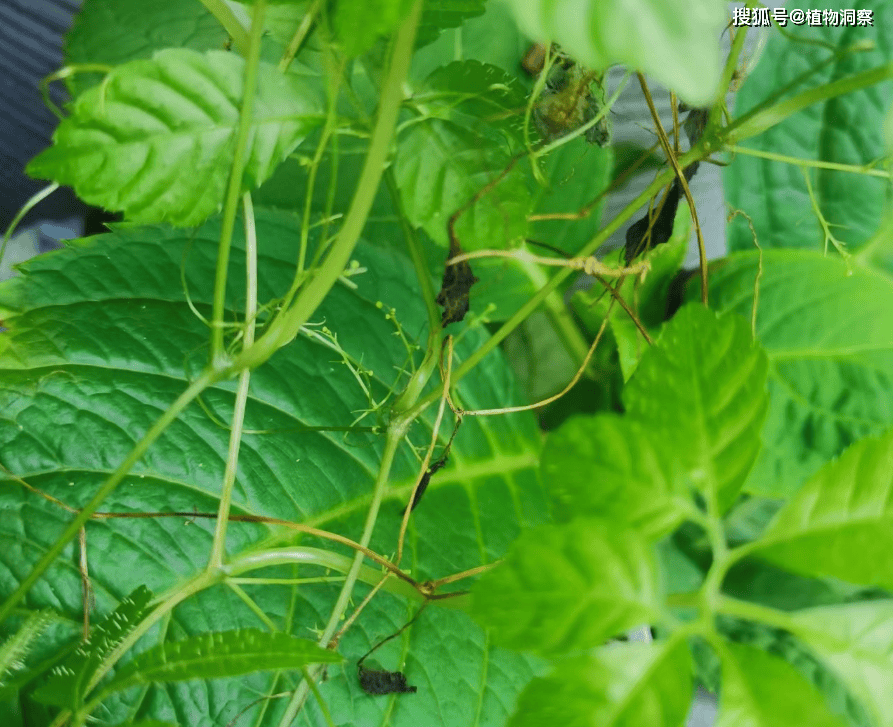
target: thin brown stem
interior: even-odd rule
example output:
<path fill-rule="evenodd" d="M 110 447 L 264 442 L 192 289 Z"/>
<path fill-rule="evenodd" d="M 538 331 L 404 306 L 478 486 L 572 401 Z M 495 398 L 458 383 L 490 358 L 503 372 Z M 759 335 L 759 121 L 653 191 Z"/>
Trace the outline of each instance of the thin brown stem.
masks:
<path fill-rule="evenodd" d="M 586 369 L 606 328 L 614 301 L 612 299 L 601 326 L 582 363 L 572 379 L 561 392 L 533 404 L 511 407 L 465 411 L 460 412 L 464 416 L 486 416 L 521 412 L 543 407 L 559 399 L 569 392 L 577 383 Z"/>
<path fill-rule="evenodd" d="M 695 226 L 698 243 L 702 293 L 702 301 L 705 307 L 708 303 L 708 290 L 706 250 L 702 233 L 692 195 L 683 171 L 679 164 L 677 157 L 673 152 L 668 138 L 662 125 L 645 79 L 641 73 L 637 73 L 638 79 L 653 119 L 658 136 L 670 163 L 674 170 L 686 197 Z"/>

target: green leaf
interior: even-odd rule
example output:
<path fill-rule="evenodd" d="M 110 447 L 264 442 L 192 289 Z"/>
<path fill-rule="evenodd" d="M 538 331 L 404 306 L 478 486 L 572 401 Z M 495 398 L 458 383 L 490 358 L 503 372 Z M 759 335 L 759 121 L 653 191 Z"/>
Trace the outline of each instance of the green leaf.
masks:
<path fill-rule="evenodd" d="M 882 128 L 884 116 L 889 107 L 893 81 L 847 94 L 808 107 L 744 144 L 747 148 L 805 159 L 863 166 L 885 155 Z M 728 203 L 749 214 L 763 249 L 779 247 L 822 249 L 822 234 L 800 168 L 785 163 L 739 154 L 723 174 Z M 822 214 L 833 226 L 833 234 L 855 251 L 876 231 L 889 196 L 889 183 L 879 178 L 824 169 L 810 169 L 813 190 Z M 893 60 L 890 30 L 893 26 L 893 6 L 883 0 L 869 0 L 859 6 L 873 13 L 873 26 L 788 26 L 796 38 L 817 39 L 843 49 L 859 43 L 866 47 L 825 65 L 792 90 L 791 94 L 824 85 Z M 747 111 L 829 57 L 829 49 L 805 42 L 793 42 L 779 33 L 772 33 L 760 61 L 737 95 L 736 115 Z M 753 237 L 745 219 L 738 217 L 731 223 L 728 238 L 730 250 L 753 250 Z M 844 0 L 834 0 L 821 6 L 829 9 L 853 7 Z"/>
<path fill-rule="evenodd" d="M 787 662 L 752 647 L 727 642 L 722 648 L 722 695 L 716 727 L 787 727 L 794 724 L 800 724 L 818 727 L 843 727 L 843 722 L 829 712 L 820 693 L 813 687 Z"/>
<path fill-rule="evenodd" d="M 238 127 L 244 77 L 244 61 L 236 54 L 216 50 L 201 54 L 185 49 L 168 49 L 156 53 L 152 60 L 133 61 L 113 69 L 104 83 L 81 94 L 74 104 L 71 116 L 63 120 L 54 135 L 54 145 L 29 162 L 28 174 L 71 185 L 85 202 L 123 211 L 134 222 L 166 221 L 183 226 L 199 223 L 220 208 L 231 167 Z M 262 183 L 320 120 L 321 102 L 312 84 L 296 75 L 283 76 L 272 66 L 261 63 L 258 72 L 258 86 L 246 156 L 243 186 L 248 190 Z"/>
<path fill-rule="evenodd" d="M 114 66 L 140 58 L 151 58 L 154 52 L 167 48 L 187 48 L 197 51 L 222 50 L 228 38 L 227 32 L 212 14 L 199 3 L 184 3 L 179 0 L 154 0 L 150 3 L 135 4 L 128 0 L 85 0 L 74 18 L 74 25 L 65 38 L 65 59 L 67 64 L 103 64 Z M 75 96 L 101 80 L 99 74 L 78 73 L 67 81 Z"/>
<path fill-rule="evenodd" d="M 491 629 L 495 640 L 508 648 L 553 654 L 595 647 L 630 628 L 658 619 L 661 609 L 661 595 L 654 555 L 646 541 L 633 531 L 622 529 L 609 521 L 582 518 L 565 524 L 545 526 L 525 532 L 515 543 L 503 563 L 483 576 L 473 589 L 471 611 L 478 621 Z"/>
<path fill-rule="evenodd" d="M 400 136 L 395 163 L 395 172 L 405 214 L 414 226 L 423 228 L 434 241 L 445 248 L 449 246 L 448 223 L 451 216 L 470 202 L 479 191 L 503 173 L 513 156 L 508 144 L 487 138 L 458 123 L 432 118 L 415 123 Z M 525 235 L 529 201 L 522 175 L 515 168 L 484 197 L 471 205 L 458 219 L 455 226 L 456 235 L 462 248 L 467 251 L 488 247 L 510 247 L 512 241 Z"/>
<path fill-rule="evenodd" d="M 635 374 L 626 386 L 623 396 L 628 415 L 637 418 L 646 425 L 651 437 L 665 437 L 667 445 L 675 448 L 680 466 L 685 468 L 693 486 L 715 494 L 723 511 L 733 503 L 761 447 L 760 433 L 768 404 L 766 392 L 767 360 L 761 348 L 753 342 L 747 322 L 738 316 L 719 317 L 697 303 L 682 308 L 665 327 L 657 344 L 645 352 Z"/>
<path fill-rule="evenodd" d="M 461 32 L 461 27 L 467 19 L 476 17 L 484 13 L 486 5 L 485 0 L 427 0 L 423 5 L 422 14 L 419 24 L 416 40 L 416 46 L 420 47 L 435 41 L 445 29 L 457 29 Z"/>
<path fill-rule="evenodd" d="M 560 725 L 569 727 L 678 727 L 686 717 L 691 697 L 691 658 L 684 641 L 674 640 L 666 643 L 611 645 L 598 650 L 594 655 L 562 661 L 551 675 L 533 681 L 520 696 L 517 709 L 509 723 L 509 727 L 540 727 L 544 725 Z"/>
<path fill-rule="evenodd" d="M 779 513 L 764 533 L 754 553 L 794 572 L 817 576 L 833 576 L 850 582 L 893 588 L 893 500 L 889 497 L 893 486 L 893 431 L 877 439 L 869 438 L 852 446 L 837 460 L 823 467 L 792 499 Z"/>
<path fill-rule="evenodd" d="M 679 488 L 679 475 L 674 465 L 676 453 L 664 446 L 653 430 L 629 417 L 606 414 L 592 417 L 575 417 L 550 434 L 542 456 L 541 470 L 550 498 L 555 519 L 565 522 L 578 516 L 599 517 L 638 529 L 650 537 L 657 537 L 673 530 L 684 518 L 689 506 L 687 494 Z"/>
<path fill-rule="evenodd" d="M 89 638 L 52 671 L 45 684 L 34 692 L 33 698 L 45 704 L 74 709 L 81 705 L 87 685 L 104 659 L 139 622 L 148 612 L 148 606 L 153 596 L 145 586 L 139 586 L 103 621 L 91 627 Z"/>
<path fill-rule="evenodd" d="M 345 53 L 350 57 L 361 55 L 371 48 L 377 39 L 394 31 L 408 14 L 413 4 L 413 0 L 339 0 L 335 7 L 333 22 L 337 37 Z"/>
<path fill-rule="evenodd" d="M 283 669 L 298 669 L 312 663 L 339 663 L 345 658 L 336 652 L 321 648 L 314 642 L 281 633 L 271 633 L 253 629 L 239 629 L 230 631 L 203 633 L 185 640 L 162 644 L 136 657 L 121 668 L 102 688 L 103 694 L 109 694 L 139 685 L 196 679 L 215 679 L 246 674 L 256 671 Z"/>
<path fill-rule="evenodd" d="M 824 463 L 864 436 L 877 435 L 893 426 L 893 405 L 888 394 L 893 383 L 893 288 L 887 275 L 859 266 L 849 270 L 844 262 L 811 251 L 773 250 L 763 252 L 756 334 L 770 360 L 770 408 L 763 433 L 764 441 L 770 444 L 762 453 L 746 486 L 747 491 L 770 496 L 790 495 Z M 761 265 L 758 252 L 736 254 L 710 265 L 710 304 L 720 311 L 731 311 L 750 318 L 753 306 L 753 291 Z"/>
<path fill-rule="evenodd" d="M 718 42 L 704 39 L 718 39 L 724 25 L 728 22 L 726 4 L 717 0 L 646 0 L 633 4 L 620 0 L 586 0 L 582 2 L 567 0 L 508 0 L 523 31 L 540 41 L 557 40 L 578 62 L 595 69 L 605 69 L 612 64 L 621 63 L 647 74 L 672 89 L 690 105 L 703 106 L 714 100 L 720 76 L 721 64 Z"/>
<path fill-rule="evenodd" d="M 473 60 L 494 65 L 512 74 L 517 74 L 519 63 L 531 41 L 520 33 L 507 5 L 482 0 L 430 0 L 424 3 L 422 18 L 417 38 L 417 46 L 428 45 L 418 48 L 413 57 L 410 79 L 424 79 L 438 68 L 456 60 Z M 433 24 L 437 27 L 427 27 Z"/>
<path fill-rule="evenodd" d="M 0 447 L 2 466 L 72 507 L 81 507 L 206 361 L 208 328 L 194 312 L 209 317 L 220 222 L 215 218 L 197 230 L 183 231 L 162 226 L 122 228 L 27 262 L 22 276 L 0 286 L 0 302 L 7 331 L 0 338 Z M 289 519 L 359 539 L 382 452 L 382 436 L 367 430 L 387 414 L 387 392 L 405 385 L 407 360 L 419 362 L 396 335 L 398 323 L 409 344 L 425 342 L 426 318 L 411 264 L 393 251 L 360 244 L 353 255 L 367 271 L 335 286 L 317 312 L 350 358 L 372 373 L 361 376 L 373 403 L 330 343 L 304 332 L 252 374 L 232 512 Z M 410 523 L 402 565 L 420 580 L 441 577 L 498 560 L 524 527 L 541 523 L 547 510 L 538 477 L 539 433 L 534 416 L 528 414 L 466 419 L 455 438 L 447 466 L 435 474 Z M 466 727 L 470 713 L 482 724 L 504 722 L 510 705 L 537 668 L 531 659 L 497 649 L 464 612 L 431 606 L 406 634 L 375 653 L 385 668 L 403 670 L 420 695 L 395 706 L 362 693 L 354 665 L 331 668 L 320 689 L 339 726 L 389 723 L 395 727 Z M 215 513 L 227 455 L 236 382 L 223 382 L 211 388 L 166 431 L 102 507 L 112 513 Z M 140 580 L 158 594 L 205 570 L 215 520 L 185 517 L 105 519 L 88 524 L 87 549 L 98 619 Z M 71 515 L 0 473 L 0 595 L 11 593 L 62 530 Z M 260 695 L 294 686 L 266 672 L 227 679 L 149 688 L 140 717 L 166 721 L 213 699 L 224 725 Z M 337 583 L 242 586 L 282 630 L 306 639 L 327 620 L 341 586 Z M 260 304 L 279 298 L 291 286 L 301 225 L 296 217 L 257 208 Z M 258 627 L 257 616 L 228 588 L 214 588 L 187 599 L 172 613 L 167 639 L 182 639 L 204 632 Z M 405 624 L 419 607 L 386 592 L 375 597 L 340 643 L 339 652 L 353 661 Z M 401 520 L 419 469 L 415 451 L 403 444 L 397 454 L 370 547 L 384 554 L 394 553 Z M 497 351 L 457 385 L 462 403 L 474 409 L 523 403 L 520 388 Z M 70 559 L 53 566 L 28 594 L 31 608 L 53 606 L 74 622 L 82 617 L 81 580 Z M 277 527 L 231 522 L 227 532 L 227 559 L 266 547 L 294 546 L 294 533 Z M 237 224 L 228 279 L 226 320 L 241 320 L 245 293 L 243 224 Z M 127 694 L 103 704 L 103 717 L 112 724 L 133 718 Z M 303 566 L 266 569 L 261 575 L 286 579 L 325 576 L 323 568 Z M 480 328 L 468 331 L 456 348 L 456 366 L 487 339 Z M 408 433 L 414 444 L 430 441 L 433 410 Z M 280 712 L 257 705 L 252 723 L 267 727 L 278 724 Z M 364 569 L 355 604 L 380 577 L 379 569 Z M 324 722 L 312 698 L 305 707 L 311 724 Z M 336 546 L 330 556 L 348 558 L 354 552 Z M 300 544 L 333 548 L 320 540 Z M 397 323 L 385 317 L 393 306 Z"/>
<path fill-rule="evenodd" d="M 446 118 L 459 114 L 473 117 L 479 122 L 485 119 L 489 128 L 503 130 L 520 138 L 520 127 L 527 101 L 526 90 L 517 77 L 493 65 L 474 60 L 452 62 L 435 70 L 423 83 L 420 89 L 419 101 L 430 115 Z"/>
<path fill-rule="evenodd" d="M 608 185 L 613 161 L 613 153 L 610 147 L 604 148 L 590 144 L 583 138 L 578 138 L 555 149 L 545 157 L 542 169 L 547 184 L 535 187 L 533 213 L 540 215 L 554 213 L 576 213 L 591 204 Z M 535 239 L 574 255 L 588 243 L 600 229 L 603 201 L 592 207 L 588 216 L 579 220 L 538 220 L 531 223 L 530 235 Z M 542 250 L 537 254 L 547 254 Z"/>
<path fill-rule="evenodd" d="M 888 697 L 893 686 L 893 602 L 885 600 L 808 609 L 791 614 L 792 630 L 825 661 L 869 711 L 874 723 L 880 727 L 890 727 L 893 723 L 893 705 Z"/>

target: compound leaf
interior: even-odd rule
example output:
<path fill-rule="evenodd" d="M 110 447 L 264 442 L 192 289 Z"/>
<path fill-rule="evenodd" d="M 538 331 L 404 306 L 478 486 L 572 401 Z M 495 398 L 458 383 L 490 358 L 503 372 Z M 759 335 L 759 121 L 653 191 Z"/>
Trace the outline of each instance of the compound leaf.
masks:
<path fill-rule="evenodd" d="M 151 60 L 135 60 L 113 69 L 103 83 L 82 93 L 74 103 L 71 115 L 62 121 L 54 136 L 54 145 L 34 158 L 28 165 L 28 174 L 72 186 L 84 201 L 123 212 L 134 222 L 166 222 L 186 226 L 199 223 L 221 207 L 234 152 L 243 93 L 244 60 L 236 54 L 221 51 L 197 52 L 180 48 L 158 51 Z M 245 161 L 243 186 L 248 190 L 260 184 L 321 120 L 321 101 L 313 85 L 300 76 L 280 74 L 273 66 L 261 63 L 258 69 L 258 85 Z"/>
<path fill-rule="evenodd" d="M 496 642 L 509 648 L 555 654 L 598 646 L 610 637 L 657 618 L 660 612 L 661 592 L 654 555 L 646 540 L 633 531 L 622 529 L 610 521 L 582 518 L 560 525 L 549 525 L 527 531 L 516 541 L 503 563 L 483 576 L 473 589 L 472 614 L 484 625 L 491 628 Z"/>
<path fill-rule="evenodd" d="M 579 657 L 561 662 L 552 674 L 533 680 L 519 698 L 518 708 L 509 723 L 509 727 L 539 727 L 543 725 L 560 725 L 567 727 L 679 727 L 689 707 L 691 688 L 691 660 L 685 641 L 675 640 L 663 643 L 649 644 L 633 643 L 604 647 L 591 656 Z"/>

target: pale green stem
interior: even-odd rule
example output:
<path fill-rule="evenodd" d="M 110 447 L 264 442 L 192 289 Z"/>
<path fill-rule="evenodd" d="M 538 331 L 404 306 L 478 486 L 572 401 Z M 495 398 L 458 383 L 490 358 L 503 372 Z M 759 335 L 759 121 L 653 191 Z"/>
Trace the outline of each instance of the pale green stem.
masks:
<path fill-rule="evenodd" d="M 225 542 L 232 500 L 232 491 L 236 477 L 240 447 L 244 424 L 244 417 L 249 389 L 251 369 L 244 369 L 239 376 L 226 464 L 211 553 L 208 564 L 209 569 L 219 568 L 223 562 L 225 551 Z M 257 242 L 254 216 L 250 193 L 245 193 L 243 200 L 245 222 L 246 264 L 246 322 L 244 332 L 244 347 L 250 347 L 254 341 L 257 307 Z"/>
<path fill-rule="evenodd" d="M 314 0 L 306 11 L 293 37 L 285 51 L 279 63 L 278 68 L 282 73 L 286 72 L 305 39 L 313 20 L 319 9 L 321 4 L 321 0 Z"/>
<path fill-rule="evenodd" d="M 891 171 L 885 170 L 872 169 L 867 166 L 854 165 L 806 159 L 735 145 L 728 145 L 725 150 L 733 153 L 762 158 L 783 163 L 804 167 L 846 172 L 886 179 L 891 179 Z"/>
<path fill-rule="evenodd" d="M 227 363 L 223 340 L 226 287 L 230 251 L 239 197 L 242 188 L 246 154 L 250 132 L 257 85 L 257 77 L 266 0 L 256 0 L 253 13 L 248 55 L 245 60 L 245 75 L 243 87 L 243 95 L 231 172 L 224 204 L 215 278 L 211 325 L 211 360 L 213 368 L 218 368 Z M 245 367 L 239 367 L 234 371 L 240 371 Z"/>
<path fill-rule="evenodd" d="M 224 573 L 203 571 L 179 586 L 170 596 L 162 599 L 149 615 L 137 624 L 104 658 L 102 663 L 91 678 L 86 687 L 85 694 L 89 694 L 99 683 L 117 662 L 162 618 L 168 614 L 179 604 L 191 596 L 220 582 L 224 578 Z M 72 720 L 72 727 L 79 727 L 84 724 L 90 714 L 109 695 L 102 690 L 91 698 Z"/>
<path fill-rule="evenodd" d="M 246 605 L 250 609 L 270 632 L 277 632 L 280 630 L 251 597 L 237 584 L 228 579 L 225 583 Z"/>
<path fill-rule="evenodd" d="M 369 214 L 389 155 L 395 126 L 403 96 L 402 85 L 409 68 L 421 4 L 419 1 L 398 33 L 391 64 L 382 89 L 378 118 L 370 140 L 369 149 L 350 208 L 323 264 L 312 272 L 293 304 L 278 315 L 255 345 L 241 353 L 232 364 L 231 370 L 238 371 L 246 367 L 255 367 L 264 362 L 282 346 L 294 339 L 300 329 L 311 317 L 342 273 L 349 261 Z"/>
<path fill-rule="evenodd" d="M 333 719 L 326 703 L 307 666 L 301 668 L 304 679 L 304 683 L 308 684 L 316 700 L 326 722 L 327 727 L 336 727 Z"/>
<path fill-rule="evenodd" d="M 100 487 L 98 491 L 69 524 L 63 532 L 54 542 L 28 575 L 0 607 L 0 623 L 6 618 L 12 609 L 25 595 L 70 542 L 76 537 L 80 530 L 98 509 L 104 500 L 114 491 L 131 469 L 144 455 L 151 445 L 194 399 L 206 388 L 218 380 L 216 372 L 206 371 L 199 376 L 158 419 L 118 467 Z"/>
<path fill-rule="evenodd" d="M 553 326 L 556 333 L 562 341 L 566 350 L 576 365 L 580 366 L 588 355 L 590 346 L 579 328 L 573 320 L 572 316 L 560 293 L 554 289 L 546 298 L 544 302 L 547 314 Z M 548 276 L 542 268 L 537 263 L 518 259 L 517 264 L 524 269 L 526 275 L 538 289 L 548 284 Z"/>
<path fill-rule="evenodd" d="M 783 101 L 767 109 L 755 113 L 749 113 L 733 122 L 720 133 L 720 142 L 733 144 L 759 134 L 780 123 L 792 115 L 812 105 L 889 80 L 893 75 L 893 63 L 888 63 L 808 90 L 798 94 L 789 100 Z"/>
<path fill-rule="evenodd" d="M 372 535 L 379 511 L 388 482 L 390 472 L 397 449 L 404 433 L 391 426 L 387 436 L 377 479 L 374 487 L 372 501 L 368 510 L 362 534 L 358 544 L 367 547 Z M 363 554 L 357 551 L 329 619 L 319 639 L 320 646 L 326 647 L 338 629 L 349 604 L 363 561 Z M 279 722 L 279 727 L 289 727 L 306 699 L 309 687 L 308 683 L 304 679 L 295 691 L 285 712 Z M 314 678 L 318 670 L 314 670 L 311 674 Z"/>
<path fill-rule="evenodd" d="M 222 0 L 200 0 L 207 10 L 217 19 L 227 32 L 233 38 L 233 45 L 236 49 L 243 57 L 247 57 L 249 53 L 249 34 L 233 12 L 231 8 Z"/>
<path fill-rule="evenodd" d="M 2 246 L 0 246 L 0 265 L 2 265 L 7 245 L 18 225 L 31 209 L 32 209 L 61 186 L 57 183 L 52 183 L 40 191 L 34 194 L 22 207 L 13 219 L 6 231 L 3 238 Z"/>
<path fill-rule="evenodd" d="M 425 256 L 417 235 L 403 215 L 398 215 L 410 257 L 412 261 L 423 299 L 425 303 L 429 327 L 429 332 L 441 328 L 440 314 L 437 307 L 436 298 L 431 280 L 431 276 Z M 392 170 L 385 171 L 384 178 L 395 210 L 399 210 L 401 206 L 400 192 Z M 432 345 L 429 340 L 429 351 Z"/>
<path fill-rule="evenodd" d="M 772 608 L 731 598 L 726 596 L 720 596 L 717 600 L 717 612 L 722 614 L 729 615 L 755 622 L 762 623 L 789 631 L 794 631 L 793 621 L 785 612 Z"/>

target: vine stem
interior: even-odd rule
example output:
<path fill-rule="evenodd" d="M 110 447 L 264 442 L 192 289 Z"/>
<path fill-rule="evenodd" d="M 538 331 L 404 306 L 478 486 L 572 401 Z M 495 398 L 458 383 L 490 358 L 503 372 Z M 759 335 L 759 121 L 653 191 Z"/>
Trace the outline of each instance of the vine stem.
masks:
<path fill-rule="evenodd" d="M 370 140 L 370 146 L 351 206 L 324 262 L 315 272 L 291 308 L 271 324 L 270 329 L 255 345 L 242 354 L 242 365 L 249 365 L 256 359 L 265 360 L 284 343 L 294 337 L 334 284 L 349 260 L 369 213 L 386 165 L 403 95 L 403 83 L 408 73 L 422 6 L 421 0 L 417 0 L 397 32 L 389 69 L 382 90 L 378 118 Z M 412 418 L 400 414 L 402 408 L 396 408 L 396 416 L 389 427 L 371 502 L 359 542 L 362 547 L 367 547 L 372 535 L 397 449 Z M 327 646 L 335 633 L 349 603 L 362 563 L 362 555 L 358 553 L 354 559 L 327 623 L 319 640 L 320 646 Z M 311 688 L 305 678 L 295 691 L 279 722 L 280 727 L 288 727 L 302 707 Z M 395 407 L 406 401 L 407 391 L 396 401 Z M 314 668 L 309 676 L 314 680 L 320 671 Z"/>
<path fill-rule="evenodd" d="M 226 536 L 232 500 L 232 491 L 235 482 L 244 423 L 244 418 L 250 382 L 251 370 L 246 368 L 240 373 L 234 407 L 227 458 L 211 552 L 207 569 L 217 569 L 223 564 Z M 244 346 L 249 347 L 254 343 L 257 307 L 257 246 L 256 231 L 251 194 L 246 192 L 243 197 L 246 249 L 246 304 L 245 308 L 246 324 L 244 334 Z"/>
<path fill-rule="evenodd" d="M 52 183 L 32 196 L 23 206 L 16 215 L 8 227 L 3 237 L 2 246 L 0 246 L 0 264 L 2 264 L 8 242 L 11 238 L 20 222 L 30 210 L 59 188 L 59 183 Z"/>
<path fill-rule="evenodd" d="M 808 90 L 798 94 L 767 109 L 755 113 L 750 112 L 733 122 L 721 132 L 720 141 L 734 144 L 743 140 L 757 135 L 780 123 L 792 115 L 812 105 L 886 81 L 893 75 L 893 62 L 891 62 Z"/>
<path fill-rule="evenodd" d="M 307 282 L 292 305 L 280 313 L 254 345 L 240 353 L 229 367 L 233 371 L 258 366 L 296 336 L 334 285 L 348 263 L 370 212 L 390 151 L 397 119 L 403 97 L 403 82 L 408 73 L 421 4 L 418 0 L 407 20 L 398 32 L 390 67 L 382 89 L 378 118 L 370 139 L 369 150 L 350 207 L 323 263 L 309 273 Z"/>
<path fill-rule="evenodd" d="M 836 171 L 840 171 L 886 179 L 891 179 L 891 172 L 862 166 L 817 160 L 811 160 L 740 146 L 732 144 L 726 147 L 726 151 L 733 153 L 756 157 L 798 166 L 802 168 L 806 167 Z"/>
<path fill-rule="evenodd" d="M 249 48 L 249 34 L 230 7 L 222 0 L 200 0 L 207 10 L 217 19 L 227 32 L 233 38 L 233 44 L 238 52 L 244 57 L 248 56 Z"/>
<path fill-rule="evenodd" d="M 563 268 L 558 272 L 542 287 L 512 316 L 453 372 L 453 384 L 460 380 L 527 318 L 574 270 L 570 268 Z M 675 174 L 673 170 L 667 169 L 657 175 L 654 181 L 634 200 L 577 252 L 574 257 L 589 257 L 640 208 L 671 180 Z M 423 410 L 439 397 L 439 392 L 434 391 L 419 401 L 412 413 Z M 703 156 L 703 152 L 693 150 L 683 155 L 679 160 L 680 165 L 684 167 Z"/>
<path fill-rule="evenodd" d="M 265 13 L 266 0 L 256 0 L 252 20 L 247 56 L 245 62 L 245 72 L 242 103 L 234 153 L 224 206 L 216 267 L 211 326 L 211 365 L 220 368 L 227 362 L 224 351 L 224 314 L 229 257 L 239 196 L 243 183 L 244 169 L 256 92 L 261 40 Z"/>
<path fill-rule="evenodd" d="M 396 451 L 403 437 L 402 427 L 392 427 L 388 430 L 381 464 L 374 488 L 373 497 L 367 514 L 359 544 L 363 547 L 368 547 L 377 519 Z M 334 607 L 319 639 L 320 646 L 327 647 L 335 634 L 350 602 L 359 573 L 363 557 L 362 553 L 356 553 Z M 310 685 L 304 679 L 296 690 L 279 722 L 279 727 L 288 727 L 293 721 L 306 699 Z M 314 678 L 319 669 L 313 669 Z"/>

